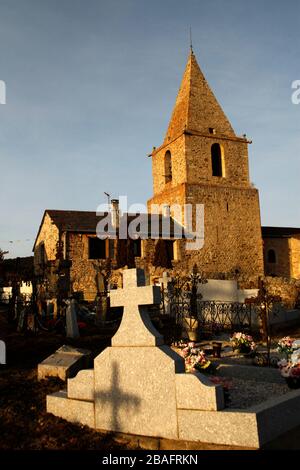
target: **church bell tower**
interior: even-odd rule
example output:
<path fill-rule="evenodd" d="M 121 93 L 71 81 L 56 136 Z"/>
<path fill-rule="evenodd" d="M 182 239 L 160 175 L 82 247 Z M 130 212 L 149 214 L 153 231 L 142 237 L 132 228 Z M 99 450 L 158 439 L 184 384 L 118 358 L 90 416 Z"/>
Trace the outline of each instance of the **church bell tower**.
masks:
<path fill-rule="evenodd" d="M 189 270 L 194 262 L 205 274 L 215 277 L 227 273 L 238 273 L 247 277 L 255 277 L 263 274 L 263 257 L 260 212 L 258 191 L 254 188 L 249 179 L 248 148 L 249 141 L 244 137 L 237 136 L 200 69 L 193 52 L 191 50 L 168 128 L 163 144 L 152 152 L 153 196 L 148 202 L 149 212 L 153 204 L 165 205 L 204 204 L 204 247 L 200 250 L 181 254 L 181 262 Z"/>

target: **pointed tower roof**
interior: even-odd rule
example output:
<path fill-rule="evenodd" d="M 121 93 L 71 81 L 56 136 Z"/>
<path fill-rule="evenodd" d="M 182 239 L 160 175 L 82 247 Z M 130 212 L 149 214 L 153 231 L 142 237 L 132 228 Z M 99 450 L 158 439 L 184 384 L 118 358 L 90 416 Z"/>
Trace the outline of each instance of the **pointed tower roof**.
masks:
<path fill-rule="evenodd" d="M 210 128 L 215 128 L 218 135 L 222 134 L 235 136 L 234 130 L 222 109 L 199 67 L 193 52 L 191 50 L 183 77 L 165 139 L 164 144 L 179 136 L 185 129 L 207 134 Z"/>

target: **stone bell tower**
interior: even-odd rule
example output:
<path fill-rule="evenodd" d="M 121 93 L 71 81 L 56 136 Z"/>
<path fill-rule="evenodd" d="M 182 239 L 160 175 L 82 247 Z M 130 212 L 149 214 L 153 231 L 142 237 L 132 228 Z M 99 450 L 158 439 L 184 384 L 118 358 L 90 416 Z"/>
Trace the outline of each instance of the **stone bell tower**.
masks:
<path fill-rule="evenodd" d="M 186 252 L 181 248 L 181 263 L 189 269 L 195 261 L 201 270 L 209 275 L 218 277 L 220 274 L 237 273 L 250 277 L 263 275 L 263 257 L 259 199 L 258 190 L 254 188 L 249 179 L 248 152 L 248 140 L 244 137 L 238 137 L 234 131 L 199 67 L 193 52 L 191 50 L 173 112 L 163 144 L 152 152 L 153 196 L 148 202 L 148 209 L 151 213 L 151 204 L 166 204 L 171 206 L 175 204 L 204 204 L 204 245 L 202 250 Z"/>

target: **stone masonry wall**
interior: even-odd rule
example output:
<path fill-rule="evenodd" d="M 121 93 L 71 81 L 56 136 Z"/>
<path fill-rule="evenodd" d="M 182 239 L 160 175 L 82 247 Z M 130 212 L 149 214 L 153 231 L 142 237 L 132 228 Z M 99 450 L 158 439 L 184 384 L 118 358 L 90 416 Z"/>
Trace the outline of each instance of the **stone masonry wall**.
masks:
<path fill-rule="evenodd" d="M 268 276 L 278 276 L 284 278 L 290 278 L 292 274 L 292 269 L 290 255 L 290 238 L 264 238 L 264 251 L 265 273 Z M 268 263 L 268 254 L 269 250 L 274 250 L 276 254 L 276 263 Z"/>
<path fill-rule="evenodd" d="M 45 262 L 55 260 L 58 240 L 59 236 L 59 231 L 56 225 L 54 225 L 49 215 L 46 212 L 42 226 L 35 245 L 34 254 L 34 268 L 37 275 L 41 274 L 41 267 L 42 263 L 41 254 L 42 252 L 41 247 L 44 246 Z"/>
<path fill-rule="evenodd" d="M 245 141 L 223 138 L 216 136 L 185 135 L 185 147 L 187 171 L 187 181 L 191 184 L 210 182 L 215 185 L 223 185 L 224 183 L 228 186 L 249 186 L 248 153 L 247 142 Z M 211 151 L 211 146 L 215 143 L 219 143 L 221 147 L 223 155 L 223 170 L 225 178 L 216 177 L 212 176 Z"/>
<path fill-rule="evenodd" d="M 300 279 L 300 236 L 293 236 L 290 240 L 290 245 L 291 263 L 291 267 L 292 277 L 296 279 Z"/>

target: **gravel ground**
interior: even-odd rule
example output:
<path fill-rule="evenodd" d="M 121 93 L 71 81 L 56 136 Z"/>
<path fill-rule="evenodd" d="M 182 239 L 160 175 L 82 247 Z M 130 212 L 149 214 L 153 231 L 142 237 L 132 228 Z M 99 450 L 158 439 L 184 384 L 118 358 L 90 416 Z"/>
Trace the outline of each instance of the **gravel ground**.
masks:
<path fill-rule="evenodd" d="M 234 378 L 229 378 L 224 381 L 229 385 L 229 393 L 230 401 L 227 406 L 231 408 L 245 409 L 255 405 L 257 405 L 269 399 L 281 396 L 291 391 L 286 384 L 278 384 L 245 380 Z"/>

